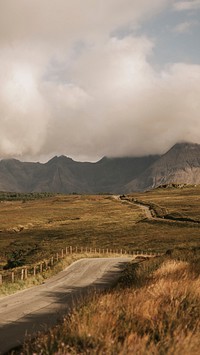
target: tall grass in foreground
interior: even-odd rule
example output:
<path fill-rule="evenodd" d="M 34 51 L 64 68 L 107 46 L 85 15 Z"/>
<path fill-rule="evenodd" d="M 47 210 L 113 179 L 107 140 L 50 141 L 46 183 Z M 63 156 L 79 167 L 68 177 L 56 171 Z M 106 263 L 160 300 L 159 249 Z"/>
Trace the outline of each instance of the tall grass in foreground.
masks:
<path fill-rule="evenodd" d="M 199 263 L 196 269 L 190 261 L 191 258 L 182 254 L 184 261 L 169 256 L 146 261 L 137 265 L 129 265 L 120 283 L 116 289 L 102 295 L 95 295 L 78 309 L 64 319 L 63 323 L 50 330 L 47 334 L 39 336 L 33 343 L 26 343 L 21 354 L 119 354 L 123 355 L 130 354 L 178 354 L 183 355 L 199 354 L 200 342 L 200 288 Z"/>

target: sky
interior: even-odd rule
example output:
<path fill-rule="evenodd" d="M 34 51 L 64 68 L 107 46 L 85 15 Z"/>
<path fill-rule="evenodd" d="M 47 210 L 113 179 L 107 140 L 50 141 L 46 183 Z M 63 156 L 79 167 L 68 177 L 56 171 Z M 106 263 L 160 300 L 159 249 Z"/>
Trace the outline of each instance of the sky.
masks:
<path fill-rule="evenodd" d="M 0 159 L 15 158 L 26 161 L 46 161 L 55 155 L 66 155 L 78 161 L 96 161 L 105 156 L 114 157 L 162 154 L 177 142 L 200 142 L 200 0 L 50 0 L 0 0 Z"/>

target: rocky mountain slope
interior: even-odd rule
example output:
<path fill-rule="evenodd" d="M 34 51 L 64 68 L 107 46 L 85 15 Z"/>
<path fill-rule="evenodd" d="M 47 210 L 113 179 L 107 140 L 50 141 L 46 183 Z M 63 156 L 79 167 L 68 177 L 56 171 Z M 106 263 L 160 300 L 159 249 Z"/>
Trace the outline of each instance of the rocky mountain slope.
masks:
<path fill-rule="evenodd" d="M 105 157 L 96 163 L 81 162 L 77 162 L 65 156 L 55 157 L 45 164 L 39 163 L 21 162 L 15 159 L 5 160 L 0 160 L 0 191 L 31 192 L 88 193 L 128 193 L 136 191 L 141 191 L 154 188 L 160 185 L 173 183 L 178 184 L 200 184 L 200 144 L 181 143 L 175 145 L 165 154 L 161 156 L 156 155 L 152 156 L 123 158 L 107 158 Z"/>
<path fill-rule="evenodd" d="M 137 191 L 141 191 L 151 189 L 162 185 L 174 183 L 175 184 L 200 184 L 200 144 L 180 143 L 173 146 L 167 153 L 162 156 L 157 160 L 141 174 L 126 185 L 125 190 L 126 192 Z"/>

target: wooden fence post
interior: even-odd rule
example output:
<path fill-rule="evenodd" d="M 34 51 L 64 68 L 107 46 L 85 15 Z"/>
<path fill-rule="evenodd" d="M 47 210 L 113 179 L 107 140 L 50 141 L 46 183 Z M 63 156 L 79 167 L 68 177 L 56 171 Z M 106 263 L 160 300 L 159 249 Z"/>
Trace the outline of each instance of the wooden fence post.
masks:
<path fill-rule="evenodd" d="M 28 271 L 27 266 L 24 270 L 24 279 L 26 280 L 28 276 Z"/>
<path fill-rule="evenodd" d="M 66 247 L 65 250 L 66 256 L 68 253 L 68 247 Z"/>
<path fill-rule="evenodd" d="M 24 269 L 22 269 L 21 272 L 21 280 L 25 279 L 24 278 Z"/>
<path fill-rule="evenodd" d="M 56 254 L 56 259 L 57 263 L 59 259 L 59 256 L 57 252 Z"/>
<path fill-rule="evenodd" d="M 64 252 L 62 248 L 61 253 L 61 258 L 65 257 L 64 256 Z"/>
<path fill-rule="evenodd" d="M 36 276 L 36 266 L 34 266 L 33 271 L 33 275 Z"/>
<path fill-rule="evenodd" d="M 75 251 L 77 254 L 78 252 L 78 248 L 76 246 Z"/>
<path fill-rule="evenodd" d="M 70 254 L 72 254 L 73 250 L 72 246 L 70 246 Z"/>
<path fill-rule="evenodd" d="M 41 263 L 40 266 L 40 273 L 42 273 L 43 269 L 43 263 Z"/>
<path fill-rule="evenodd" d="M 0 285 L 4 284 L 3 283 L 3 278 L 1 274 L 0 276 Z"/>
<path fill-rule="evenodd" d="M 53 266 L 54 262 L 54 258 L 52 256 L 50 262 L 51 266 Z"/>
<path fill-rule="evenodd" d="M 13 284 L 15 281 L 15 274 L 13 270 L 11 273 L 11 280 Z"/>
<path fill-rule="evenodd" d="M 88 248 L 86 246 L 85 252 L 87 253 L 88 252 Z"/>

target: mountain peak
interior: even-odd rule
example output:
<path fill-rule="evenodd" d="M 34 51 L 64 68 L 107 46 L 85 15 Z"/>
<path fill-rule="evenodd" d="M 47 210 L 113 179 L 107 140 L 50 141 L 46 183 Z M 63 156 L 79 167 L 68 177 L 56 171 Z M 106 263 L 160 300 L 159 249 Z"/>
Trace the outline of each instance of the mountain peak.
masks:
<path fill-rule="evenodd" d="M 179 142 L 181 143 L 177 143 L 169 150 L 177 150 L 192 149 L 200 149 L 200 144 L 188 142 Z"/>
<path fill-rule="evenodd" d="M 176 144 L 156 161 L 142 174 L 127 185 L 127 192 L 136 191 L 140 191 L 149 190 L 153 188 L 157 187 L 161 185 L 174 183 L 177 184 L 192 184 L 190 185 L 200 184 L 200 144 L 185 142 L 181 142 Z"/>
<path fill-rule="evenodd" d="M 51 164 L 61 162 L 61 163 L 64 162 L 74 162 L 73 159 L 68 157 L 64 155 L 60 155 L 62 156 L 55 156 L 49 160 L 46 164 Z"/>

